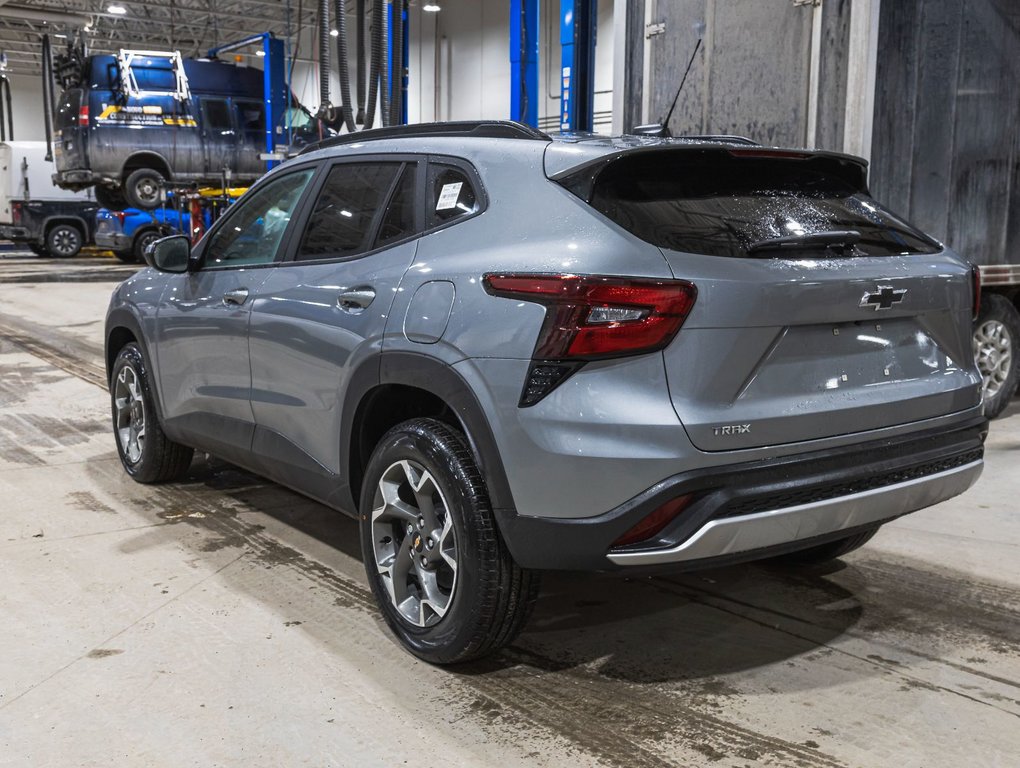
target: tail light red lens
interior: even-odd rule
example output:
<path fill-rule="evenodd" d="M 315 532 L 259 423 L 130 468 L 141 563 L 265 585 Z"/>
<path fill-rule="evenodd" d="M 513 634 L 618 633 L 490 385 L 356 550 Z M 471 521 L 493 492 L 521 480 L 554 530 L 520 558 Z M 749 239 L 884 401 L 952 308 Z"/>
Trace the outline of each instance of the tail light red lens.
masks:
<path fill-rule="evenodd" d="M 12 224 L 17 226 L 21 224 L 22 214 L 22 204 L 16 201 L 11 203 L 12 220 Z"/>
<path fill-rule="evenodd" d="M 610 358 L 656 351 L 668 345 L 683 324 L 695 303 L 697 292 L 693 283 L 677 280 L 566 275 L 517 274 L 489 274 L 482 277 L 485 288 L 492 295 L 544 304 L 548 309 L 533 355 L 535 360 L 589 360 Z"/>
<path fill-rule="evenodd" d="M 87 127 L 89 124 L 89 107 L 86 105 L 80 107 L 78 113 L 78 125 Z"/>
<path fill-rule="evenodd" d="M 981 280 L 980 269 L 978 265 L 971 265 L 972 302 L 973 310 L 973 320 L 976 321 L 980 313 L 981 303 Z"/>
<path fill-rule="evenodd" d="M 111 211 L 112 215 L 117 218 L 120 224 L 123 225 L 127 215 L 126 212 L 120 211 Z"/>
<path fill-rule="evenodd" d="M 669 500 L 644 518 L 613 542 L 613 547 L 625 546 L 648 540 L 658 534 L 693 502 L 695 497 L 691 493 Z"/>

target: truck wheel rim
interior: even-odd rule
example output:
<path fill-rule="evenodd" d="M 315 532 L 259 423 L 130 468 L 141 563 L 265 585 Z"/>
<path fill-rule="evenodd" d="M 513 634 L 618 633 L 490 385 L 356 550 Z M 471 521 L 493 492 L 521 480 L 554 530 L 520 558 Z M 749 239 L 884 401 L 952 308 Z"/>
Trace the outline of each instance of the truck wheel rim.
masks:
<path fill-rule="evenodd" d="M 115 427 L 122 452 L 129 464 L 136 464 L 141 459 L 145 438 L 145 407 L 139 379 L 133 368 L 125 366 L 118 375 L 115 381 L 114 395 L 115 415 L 116 422 Z"/>
<path fill-rule="evenodd" d="M 53 234 L 52 242 L 52 249 L 60 255 L 67 256 L 72 254 L 76 251 L 78 244 L 78 239 L 77 234 L 72 230 L 62 229 Z"/>
<path fill-rule="evenodd" d="M 373 551 L 379 575 L 393 606 L 404 620 L 417 627 L 432 627 L 443 618 L 451 606 L 457 583 L 458 564 L 457 543 L 451 515 L 442 491 L 430 472 L 414 460 L 401 460 L 390 465 L 379 480 L 374 499 L 371 520 Z"/>
<path fill-rule="evenodd" d="M 146 178 L 139 181 L 135 184 L 135 193 L 137 198 L 141 201 L 148 203 L 158 201 L 159 195 L 159 191 L 157 183 L 150 179 Z"/>
<path fill-rule="evenodd" d="M 997 320 L 988 320 L 978 327 L 974 335 L 974 349 L 975 359 L 983 380 L 983 397 L 987 399 L 997 396 L 1007 384 L 1012 364 L 1012 346 L 1009 331 L 1003 323 Z"/>

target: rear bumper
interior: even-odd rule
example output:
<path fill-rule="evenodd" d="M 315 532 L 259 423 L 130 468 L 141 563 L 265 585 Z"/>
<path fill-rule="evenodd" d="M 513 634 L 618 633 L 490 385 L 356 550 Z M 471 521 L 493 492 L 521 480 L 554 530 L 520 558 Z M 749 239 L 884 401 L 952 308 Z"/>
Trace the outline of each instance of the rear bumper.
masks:
<path fill-rule="evenodd" d="M 95 242 L 98 247 L 117 251 L 128 250 L 132 247 L 132 237 L 121 233 L 111 233 L 97 232 L 95 236 Z"/>
<path fill-rule="evenodd" d="M 0 225 L 0 239 L 4 239 L 14 241 L 33 241 L 39 239 L 26 228 L 18 226 L 8 225 Z"/>
<path fill-rule="evenodd" d="M 850 446 L 683 473 L 670 477 L 602 516 L 578 519 L 537 518 L 498 512 L 501 531 L 516 560 L 525 568 L 595 570 L 664 565 L 686 569 L 707 567 L 794 550 L 835 539 L 940 502 L 966 491 L 981 475 L 987 422 L 982 417 L 958 426 Z M 624 547 L 613 547 L 613 542 L 665 502 L 688 493 L 696 499 L 652 540 Z"/>

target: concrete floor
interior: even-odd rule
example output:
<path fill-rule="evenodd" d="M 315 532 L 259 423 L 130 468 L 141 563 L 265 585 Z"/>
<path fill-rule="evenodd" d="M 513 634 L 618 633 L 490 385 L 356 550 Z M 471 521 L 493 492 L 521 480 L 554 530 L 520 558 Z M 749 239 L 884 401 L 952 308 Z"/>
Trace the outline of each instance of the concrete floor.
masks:
<path fill-rule="evenodd" d="M 382 626 L 364 579 L 354 522 L 270 483 L 215 460 L 196 460 L 187 482 L 158 488 L 136 485 L 121 471 L 114 448 L 101 363 L 101 323 L 112 284 L 130 272 L 114 260 L 89 256 L 68 262 L 9 256 L 0 259 L 0 765 L 5 766 L 465 766 L 953 766 L 1017 766 L 1020 756 L 1020 407 L 993 424 L 983 480 L 965 496 L 887 526 L 868 546 L 828 568 L 794 574 L 761 564 L 657 579 L 563 574 L 548 576 L 532 622 L 512 648 L 485 665 L 453 671 L 431 668 L 399 650 Z"/>

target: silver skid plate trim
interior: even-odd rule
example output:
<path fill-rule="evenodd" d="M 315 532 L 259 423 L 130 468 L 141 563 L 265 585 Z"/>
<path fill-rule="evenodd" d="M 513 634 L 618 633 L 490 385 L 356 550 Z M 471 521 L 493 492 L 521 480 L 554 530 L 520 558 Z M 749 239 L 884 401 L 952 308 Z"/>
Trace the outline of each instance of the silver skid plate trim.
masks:
<path fill-rule="evenodd" d="M 953 469 L 900 483 L 831 499 L 708 522 L 681 544 L 665 549 L 630 552 L 608 553 L 608 559 L 617 565 L 652 565 L 696 560 L 750 551 L 888 520 L 938 503 L 964 492 L 976 482 L 983 470 L 983 459 Z"/>

